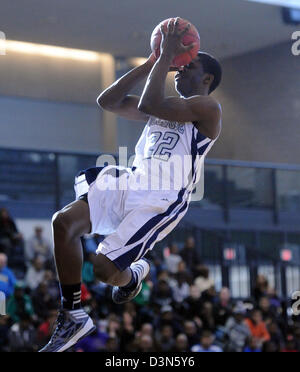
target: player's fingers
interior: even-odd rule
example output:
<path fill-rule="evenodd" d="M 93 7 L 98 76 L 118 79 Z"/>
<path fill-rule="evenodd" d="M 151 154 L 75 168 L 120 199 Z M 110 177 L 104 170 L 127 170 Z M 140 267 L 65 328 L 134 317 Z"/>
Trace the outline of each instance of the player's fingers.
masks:
<path fill-rule="evenodd" d="M 185 51 L 186 52 L 187 52 L 194 48 L 196 44 L 197 43 L 192 43 L 192 44 L 185 46 L 183 46 Z"/>
<path fill-rule="evenodd" d="M 191 25 L 192 24 L 188 24 L 180 33 L 181 37 L 182 36 L 190 29 Z"/>
<path fill-rule="evenodd" d="M 174 25 L 174 29 L 176 33 L 178 31 L 179 23 L 180 18 L 178 16 L 175 20 Z"/>
<path fill-rule="evenodd" d="M 160 25 L 160 31 L 163 37 L 164 37 L 166 33 L 165 34 L 164 25 Z"/>
<path fill-rule="evenodd" d="M 171 18 L 168 23 L 168 31 L 169 33 L 173 33 L 174 29 L 174 20 L 175 19 Z"/>

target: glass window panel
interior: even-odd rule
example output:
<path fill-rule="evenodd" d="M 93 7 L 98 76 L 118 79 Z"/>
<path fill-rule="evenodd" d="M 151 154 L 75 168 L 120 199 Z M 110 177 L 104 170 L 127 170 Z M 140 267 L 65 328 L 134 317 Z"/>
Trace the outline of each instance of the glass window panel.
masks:
<path fill-rule="evenodd" d="M 250 295 L 250 275 L 249 268 L 246 266 L 240 266 L 234 265 L 229 268 L 229 276 L 230 288 L 232 295 L 233 298 L 248 298 Z"/>
<path fill-rule="evenodd" d="M 219 209 L 223 207 L 224 192 L 223 181 L 223 177 L 222 166 L 211 165 L 205 164 L 205 177 L 204 196 L 203 200 L 197 203 L 197 206 L 203 209 Z"/>
<path fill-rule="evenodd" d="M 288 266 L 286 269 L 286 277 L 287 291 L 287 295 L 290 296 L 293 292 L 298 291 L 300 290 L 300 268 L 298 267 Z"/>
<path fill-rule="evenodd" d="M 274 289 L 276 286 L 275 270 L 274 266 L 268 265 L 262 265 L 258 267 L 258 275 L 262 275 L 267 278 L 268 282 L 270 287 Z"/>
<path fill-rule="evenodd" d="M 271 208 L 273 203 L 272 194 L 272 173 L 270 169 L 251 168 L 233 167 L 228 167 L 227 180 L 228 197 L 229 205 L 236 208 L 260 208 L 262 209 Z"/>
<path fill-rule="evenodd" d="M 282 211 L 295 211 L 300 212 L 300 172 L 292 171 L 278 170 L 276 171 L 277 189 L 277 196 L 279 208 Z"/>
<path fill-rule="evenodd" d="M 216 290 L 219 291 L 222 289 L 222 273 L 221 266 L 219 265 L 207 265 L 210 274 L 210 278 L 213 279 L 215 286 Z"/>

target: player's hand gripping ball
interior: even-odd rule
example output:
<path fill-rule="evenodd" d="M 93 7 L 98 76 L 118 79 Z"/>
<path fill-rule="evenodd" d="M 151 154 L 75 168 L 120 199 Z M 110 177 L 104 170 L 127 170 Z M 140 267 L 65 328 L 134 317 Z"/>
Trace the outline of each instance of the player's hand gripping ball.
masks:
<path fill-rule="evenodd" d="M 188 64 L 196 57 L 200 47 L 200 37 L 196 27 L 186 20 L 179 18 L 171 18 L 163 21 L 154 29 L 151 38 L 151 49 L 157 59 L 162 52 L 173 55 L 172 67 L 180 67 Z"/>

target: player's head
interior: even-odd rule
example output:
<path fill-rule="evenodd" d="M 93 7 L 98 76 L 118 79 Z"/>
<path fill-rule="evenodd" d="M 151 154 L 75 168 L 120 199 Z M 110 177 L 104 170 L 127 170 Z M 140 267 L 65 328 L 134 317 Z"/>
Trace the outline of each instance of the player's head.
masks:
<path fill-rule="evenodd" d="M 220 63 L 212 56 L 208 54 L 203 52 L 199 52 L 196 58 L 189 64 L 185 66 L 176 73 L 175 78 L 175 86 L 178 93 L 186 97 L 189 96 L 199 94 L 200 91 L 202 95 L 203 94 L 211 94 L 219 85 L 221 81 L 222 77 L 222 69 Z"/>

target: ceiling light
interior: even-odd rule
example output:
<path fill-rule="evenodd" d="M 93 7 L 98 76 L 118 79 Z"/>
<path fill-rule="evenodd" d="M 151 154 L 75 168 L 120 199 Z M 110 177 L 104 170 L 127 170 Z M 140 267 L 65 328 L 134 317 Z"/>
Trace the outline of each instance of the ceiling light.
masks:
<path fill-rule="evenodd" d="M 26 54 L 31 54 L 49 57 L 69 59 L 87 61 L 92 61 L 90 62 L 99 61 L 102 54 L 97 52 L 84 50 L 67 48 L 61 47 L 42 44 L 37 44 L 25 42 L 9 40 L 5 40 L 6 53 L 11 52 L 21 53 Z"/>

